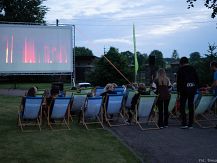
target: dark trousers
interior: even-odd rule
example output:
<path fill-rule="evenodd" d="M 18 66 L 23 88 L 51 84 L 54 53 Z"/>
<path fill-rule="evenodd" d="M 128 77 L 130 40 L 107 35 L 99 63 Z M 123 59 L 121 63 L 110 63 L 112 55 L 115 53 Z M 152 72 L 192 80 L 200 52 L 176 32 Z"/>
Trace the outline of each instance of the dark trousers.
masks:
<path fill-rule="evenodd" d="M 158 100 L 157 103 L 159 113 L 159 117 L 158 122 L 159 127 L 167 126 L 168 124 L 168 115 L 169 117 L 168 112 L 169 99 L 167 100 Z"/>
<path fill-rule="evenodd" d="M 182 125 L 185 126 L 187 125 L 186 120 L 186 114 L 185 109 L 187 99 L 188 101 L 189 117 L 189 121 L 188 125 L 191 126 L 192 126 L 194 119 L 194 95 L 180 95 L 180 109 L 182 121 Z"/>

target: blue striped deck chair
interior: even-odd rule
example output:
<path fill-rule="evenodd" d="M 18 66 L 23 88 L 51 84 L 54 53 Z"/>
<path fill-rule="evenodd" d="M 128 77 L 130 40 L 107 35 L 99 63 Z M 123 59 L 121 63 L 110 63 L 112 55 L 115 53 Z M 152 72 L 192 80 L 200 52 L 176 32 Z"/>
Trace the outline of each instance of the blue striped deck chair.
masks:
<path fill-rule="evenodd" d="M 71 97 L 58 97 L 54 99 L 51 105 L 52 106 L 48 108 L 48 114 L 47 121 L 48 119 L 48 124 L 52 130 L 54 125 L 62 124 L 66 125 L 67 129 L 70 129 L 69 125 L 69 121 L 70 107 Z"/>
<path fill-rule="evenodd" d="M 122 116 L 123 101 L 124 95 L 110 94 L 109 93 L 106 99 L 106 103 L 104 109 L 105 107 L 104 111 L 105 115 L 105 120 L 108 124 L 110 127 L 115 126 L 126 125 L 126 123 L 123 114 Z M 118 121 L 120 117 L 123 122 L 118 123 L 120 124 L 112 124 L 111 121 L 114 121 L 114 117 L 117 115 L 118 120 L 117 118 Z"/>
<path fill-rule="evenodd" d="M 194 112 L 195 118 L 195 123 L 196 123 L 202 128 L 208 128 L 213 127 L 216 125 L 212 123 L 210 119 L 209 121 L 209 117 L 206 116 L 206 112 L 210 111 L 216 100 L 216 99 L 217 98 L 212 95 L 202 95 L 202 96 L 196 108 L 195 106 L 195 114 Z"/>
<path fill-rule="evenodd" d="M 22 131 L 24 131 L 23 128 L 25 126 L 37 125 L 38 126 L 40 131 L 41 131 L 42 113 L 42 106 L 43 98 L 41 97 L 24 97 L 24 100 L 23 105 L 20 106 L 20 110 L 18 112 L 18 124 L 20 127 Z"/>
<path fill-rule="evenodd" d="M 104 87 L 96 87 L 95 90 L 95 96 L 100 96 L 104 91 Z"/>
<path fill-rule="evenodd" d="M 140 128 L 142 130 L 159 129 L 159 127 L 156 122 L 152 114 L 153 114 L 153 109 L 155 105 L 157 100 L 157 96 L 155 95 L 141 95 L 138 101 L 138 103 L 135 110 L 136 110 L 136 116 L 135 114 L 134 118 L 136 122 Z M 152 127 L 149 126 L 149 123 L 153 123 Z M 142 124 L 146 124 L 146 127 L 143 127 Z"/>
<path fill-rule="evenodd" d="M 87 97 L 85 103 L 85 104 L 82 108 L 82 124 L 87 128 L 85 129 L 89 129 L 88 126 L 88 125 L 93 124 L 100 124 L 103 129 L 104 127 L 101 120 L 102 119 L 101 115 L 102 107 L 102 97 L 98 96 L 100 97 Z"/>

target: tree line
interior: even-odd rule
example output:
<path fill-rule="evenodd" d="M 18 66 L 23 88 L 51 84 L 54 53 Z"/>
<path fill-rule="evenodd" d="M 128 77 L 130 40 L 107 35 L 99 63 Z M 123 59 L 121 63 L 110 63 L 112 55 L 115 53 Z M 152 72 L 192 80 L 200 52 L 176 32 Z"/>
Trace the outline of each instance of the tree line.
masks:
<path fill-rule="evenodd" d="M 212 80 L 212 73 L 210 69 L 210 65 L 209 65 L 211 61 L 217 61 L 217 47 L 214 42 L 213 44 L 208 44 L 207 54 L 201 54 L 198 52 L 192 52 L 189 56 L 189 61 L 192 66 L 195 67 L 200 79 L 200 87 L 207 84 L 211 84 Z M 96 68 L 87 74 L 88 78 L 88 81 L 96 85 L 104 85 L 110 82 L 114 82 L 118 84 L 127 84 L 127 81 L 123 78 L 120 75 L 106 60 L 102 55 L 101 57 L 97 59 L 94 64 Z M 105 55 L 130 81 L 134 81 L 134 55 L 131 51 L 120 52 L 116 47 L 111 47 Z M 138 73 L 146 70 L 147 65 L 149 65 L 149 56 L 155 56 L 155 69 L 161 68 L 165 68 L 168 72 L 171 69 L 170 64 L 174 62 L 178 63 L 180 58 L 177 50 L 174 50 L 170 58 L 164 58 L 163 53 L 158 50 L 153 50 L 149 55 L 145 53 L 137 52 L 138 61 L 139 67 Z M 93 56 L 93 52 L 89 49 L 84 47 L 75 47 L 76 56 Z"/>

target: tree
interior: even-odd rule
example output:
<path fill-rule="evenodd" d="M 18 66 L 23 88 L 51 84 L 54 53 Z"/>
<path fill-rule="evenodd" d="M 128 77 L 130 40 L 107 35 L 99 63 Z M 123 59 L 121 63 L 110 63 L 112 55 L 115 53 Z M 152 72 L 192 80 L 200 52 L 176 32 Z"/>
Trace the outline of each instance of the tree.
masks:
<path fill-rule="evenodd" d="M 179 54 L 178 54 L 177 50 L 174 50 L 172 54 L 172 59 L 177 60 L 179 58 Z"/>
<path fill-rule="evenodd" d="M 75 47 L 75 56 L 93 56 L 93 52 L 89 49 L 84 47 Z"/>
<path fill-rule="evenodd" d="M 204 6 L 209 9 L 213 9 L 212 10 L 211 18 L 215 18 L 215 17 L 217 13 L 217 0 L 204 0 Z M 185 1 L 188 3 L 188 9 L 192 8 L 193 6 L 194 8 L 194 3 L 198 0 L 189 0 Z"/>
<path fill-rule="evenodd" d="M 193 64 L 199 62 L 200 62 L 201 58 L 201 56 L 199 52 L 194 52 L 190 54 L 190 58 L 189 59 L 191 64 Z"/>
<path fill-rule="evenodd" d="M 153 50 L 150 54 L 150 55 L 154 55 L 155 57 L 155 64 L 157 68 L 165 68 L 165 62 L 163 58 L 163 53 L 161 51 L 157 50 Z"/>
<path fill-rule="evenodd" d="M 20 22 L 39 23 L 45 23 L 44 17 L 48 9 L 47 7 L 42 5 L 42 3 L 46 0 L 0 0 L 0 21 L 15 22 Z"/>
<path fill-rule="evenodd" d="M 89 81 L 96 85 L 105 85 L 108 83 L 114 83 L 112 82 L 119 84 L 127 84 L 128 82 L 112 67 L 104 57 L 102 57 L 97 61 L 95 71 L 89 75 Z M 106 55 L 105 55 L 125 76 L 126 77 L 131 81 L 132 81 L 134 73 L 132 67 L 129 66 L 127 59 L 125 56 L 119 53 L 118 49 L 114 48 L 115 47 L 110 47 L 110 48 Z"/>

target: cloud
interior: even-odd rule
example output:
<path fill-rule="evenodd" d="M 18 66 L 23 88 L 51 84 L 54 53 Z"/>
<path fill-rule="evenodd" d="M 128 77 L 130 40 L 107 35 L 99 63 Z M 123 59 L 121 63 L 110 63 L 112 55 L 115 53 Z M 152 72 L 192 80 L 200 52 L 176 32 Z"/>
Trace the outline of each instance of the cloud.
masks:
<path fill-rule="evenodd" d="M 130 10 L 131 14 L 133 9 L 141 7 L 148 4 L 149 3 L 154 1 L 156 0 L 136 0 L 132 1 L 124 0 L 117 0 L 119 1 L 113 0 L 101 0 L 95 1 L 95 0 L 75 1 L 67 0 L 63 1 L 55 0 L 48 0 L 44 2 L 44 5 L 48 6 L 49 10 L 46 17 L 49 21 L 55 20 L 57 18 L 61 19 L 62 18 L 67 19 L 71 19 L 79 17 L 103 16 L 108 16 L 108 14 L 117 14 L 118 17 L 120 17 L 120 14 L 123 14 Z"/>
<path fill-rule="evenodd" d="M 93 41 L 94 43 L 105 44 L 118 43 L 131 45 L 132 43 L 133 42 L 129 40 L 124 38 L 105 38 L 103 39 L 97 39 Z"/>

